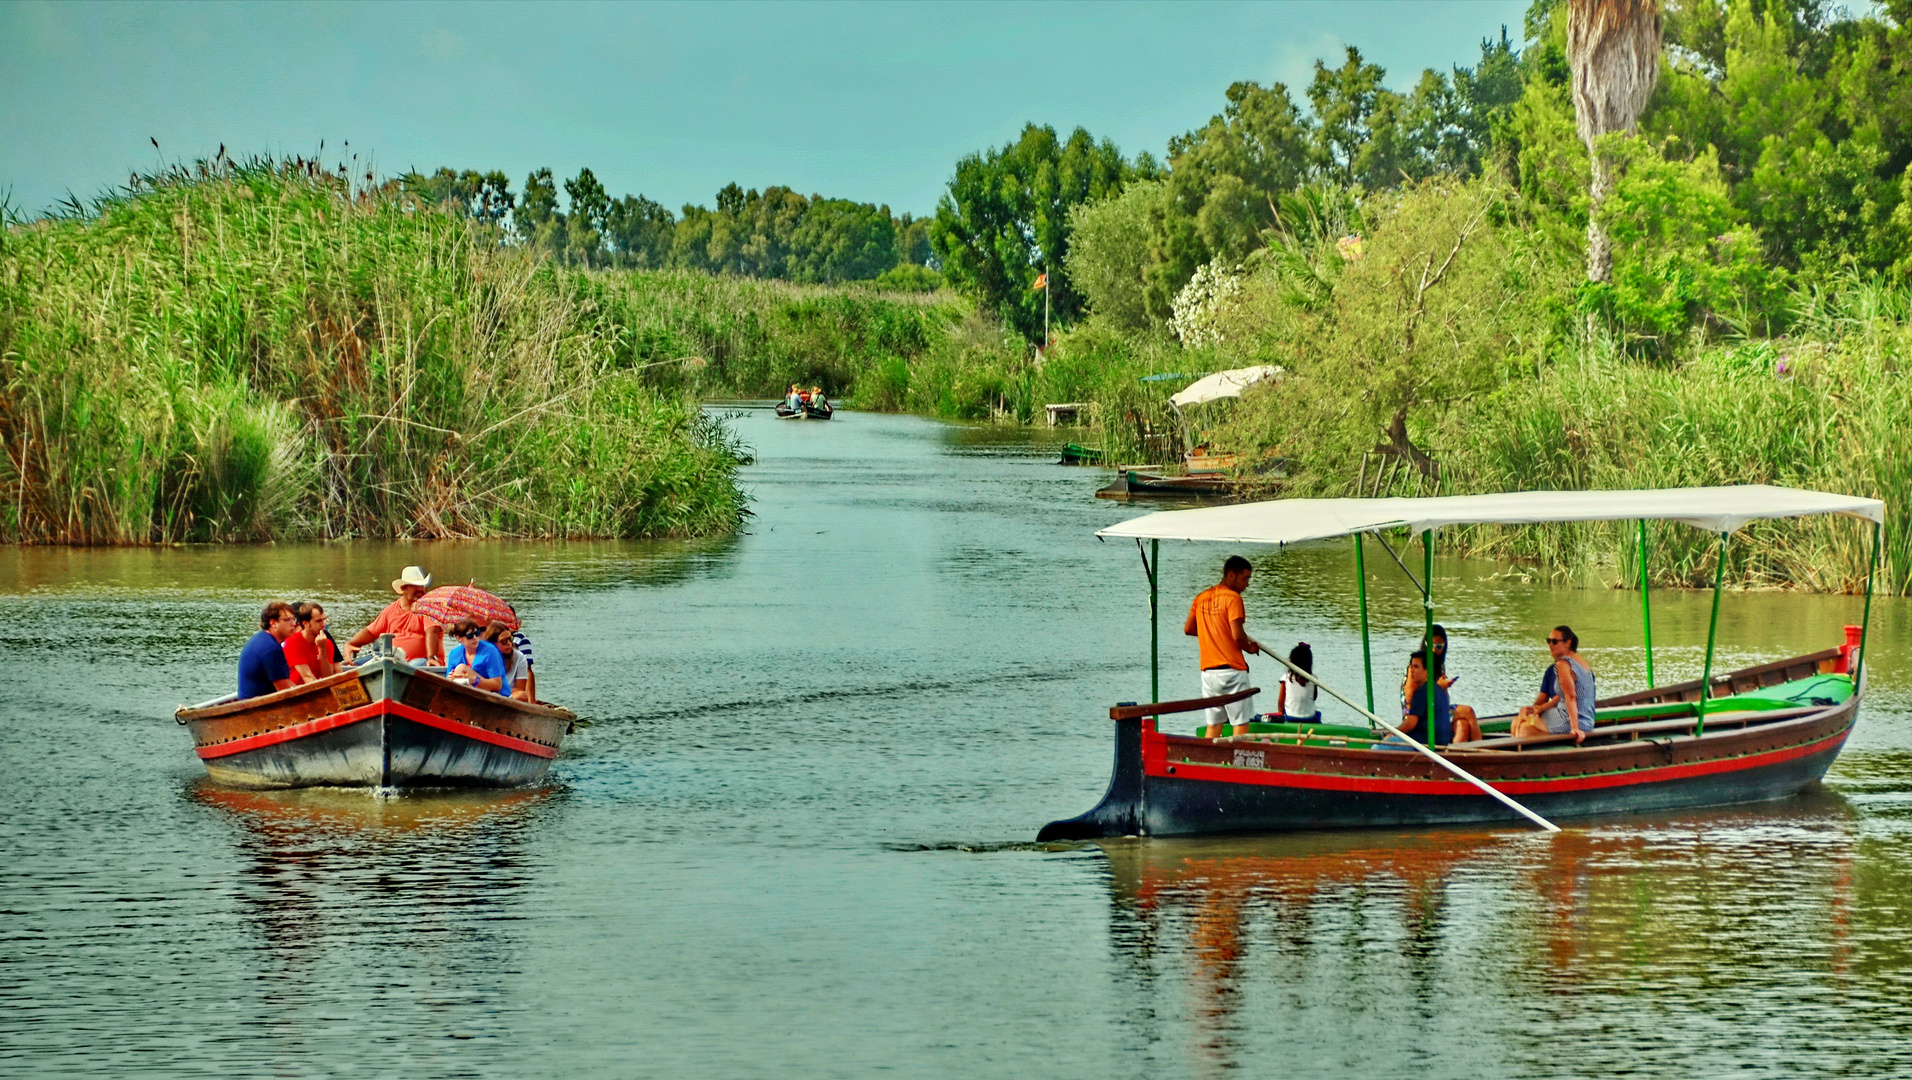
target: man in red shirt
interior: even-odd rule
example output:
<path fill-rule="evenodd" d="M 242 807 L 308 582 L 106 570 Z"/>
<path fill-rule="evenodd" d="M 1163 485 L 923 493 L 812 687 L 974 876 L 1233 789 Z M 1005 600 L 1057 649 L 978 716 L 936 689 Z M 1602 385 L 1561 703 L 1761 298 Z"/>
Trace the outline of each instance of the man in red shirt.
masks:
<path fill-rule="evenodd" d="M 408 566 L 391 585 L 400 597 L 385 608 L 371 624 L 350 639 L 345 648 L 348 661 L 361 649 L 385 633 L 394 634 L 394 645 L 408 659 L 426 657 L 443 662 L 442 640 L 444 627 L 413 608 L 431 587 L 432 577 L 417 566 Z"/>
<path fill-rule="evenodd" d="M 1221 582 L 1197 595 L 1193 602 L 1183 632 L 1199 639 L 1202 697 L 1216 697 L 1249 689 L 1248 667 L 1243 652 L 1259 653 L 1262 646 L 1245 632 L 1245 609 L 1241 596 L 1252 576 L 1253 566 L 1242 556 L 1231 556 L 1225 561 Z M 1206 710 L 1206 737 L 1223 736 L 1223 725 L 1244 726 L 1252 715 L 1253 696 Z"/>

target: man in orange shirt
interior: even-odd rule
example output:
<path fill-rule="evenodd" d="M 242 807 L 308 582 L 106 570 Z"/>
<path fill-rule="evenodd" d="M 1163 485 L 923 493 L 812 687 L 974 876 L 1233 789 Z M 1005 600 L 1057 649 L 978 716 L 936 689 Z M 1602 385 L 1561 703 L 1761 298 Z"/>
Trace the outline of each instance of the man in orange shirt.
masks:
<path fill-rule="evenodd" d="M 394 634 L 394 645 L 409 661 L 424 657 L 442 660 L 442 640 L 444 627 L 413 607 L 430 588 L 433 578 L 419 567 L 409 565 L 391 585 L 400 597 L 385 608 L 371 624 L 350 639 L 345 648 L 346 657 L 349 661 L 358 650 L 370 644 L 385 632 Z"/>
<path fill-rule="evenodd" d="M 1241 596 L 1252 576 L 1253 566 L 1242 556 L 1230 556 L 1225 562 L 1220 583 L 1196 595 L 1184 627 L 1185 634 L 1199 639 L 1202 697 L 1222 696 L 1251 688 L 1244 652 L 1259 653 L 1262 647 L 1245 632 L 1245 610 Z M 1253 696 L 1206 710 L 1206 737 L 1220 737 L 1223 725 L 1245 726 L 1252 714 Z"/>

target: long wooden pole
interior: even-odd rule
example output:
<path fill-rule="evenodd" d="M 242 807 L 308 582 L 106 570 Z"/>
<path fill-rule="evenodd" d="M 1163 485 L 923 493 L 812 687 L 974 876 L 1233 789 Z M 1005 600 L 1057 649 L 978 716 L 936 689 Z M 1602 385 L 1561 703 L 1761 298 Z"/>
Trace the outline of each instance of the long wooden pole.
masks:
<path fill-rule="evenodd" d="M 1650 609 L 1648 563 L 1647 521 L 1643 518 L 1639 522 L 1639 573 L 1644 635 L 1646 681 L 1649 689 L 1655 687 L 1654 656 Z"/>
<path fill-rule="evenodd" d="M 1494 788 L 1424 744 L 1414 739 L 1370 710 L 1361 708 L 1338 691 L 1324 683 L 1312 672 L 1302 672 L 1286 659 L 1275 653 L 1266 653 L 1269 657 L 1276 660 L 1295 674 L 1304 675 L 1319 688 L 1395 736 L 1401 739 L 1409 746 L 1449 772 L 1479 789 L 1546 831 L 1559 833 L 1559 828 L 1502 792 Z"/>
<path fill-rule="evenodd" d="M 1696 716 L 1695 736 L 1703 735 L 1704 719 L 1708 699 L 1711 695 L 1710 674 L 1714 655 L 1718 617 L 1728 534 L 1721 532 L 1719 549 L 1716 564 L 1716 578 L 1702 679 L 1700 685 L 1700 695 Z"/>
<path fill-rule="evenodd" d="M 1374 707 L 1374 696 L 1369 614 L 1365 580 L 1362 534 L 1357 531 L 1354 535 L 1355 547 L 1355 564 L 1360 611 L 1360 624 L 1362 643 L 1367 709 L 1371 712 Z"/>

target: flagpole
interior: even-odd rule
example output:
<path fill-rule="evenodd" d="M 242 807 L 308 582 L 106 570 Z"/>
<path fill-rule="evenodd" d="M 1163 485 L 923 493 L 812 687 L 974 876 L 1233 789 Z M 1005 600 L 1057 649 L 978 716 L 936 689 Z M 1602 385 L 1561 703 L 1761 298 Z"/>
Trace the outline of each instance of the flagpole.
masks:
<path fill-rule="evenodd" d="M 1051 286 L 1046 278 L 1046 265 L 1043 274 L 1043 288 L 1045 300 L 1045 312 L 1043 353 L 1045 360 L 1047 357 L 1047 348 L 1050 342 L 1049 320 L 1050 316 L 1050 300 Z"/>

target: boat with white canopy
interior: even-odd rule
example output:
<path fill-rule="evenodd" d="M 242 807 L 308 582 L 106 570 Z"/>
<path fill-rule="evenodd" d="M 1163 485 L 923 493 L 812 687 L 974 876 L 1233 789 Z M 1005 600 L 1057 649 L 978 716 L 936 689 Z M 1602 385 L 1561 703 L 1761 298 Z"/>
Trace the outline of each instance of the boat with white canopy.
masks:
<path fill-rule="evenodd" d="M 1529 821 L 1554 829 L 1547 819 L 1761 801 L 1787 797 L 1822 778 L 1852 731 L 1864 693 L 1863 657 L 1885 509 L 1881 500 L 1763 485 L 1624 491 L 1538 491 L 1426 498 L 1290 499 L 1149 514 L 1100 531 L 1099 538 L 1136 540 L 1151 593 L 1151 695 L 1160 698 L 1157 573 L 1163 540 L 1282 546 L 1352 538 L 1363 649 L 1365 708 L 1332 686 L 1316 683 L 1370 724 L 1251 723 L 1210 738 L 1159 731 L 1157 718 L 1221 705 L 1246 695 L 1117 706 L 1114 775 L 1102 803 L 1083 815 L 1044 826 L 1040 839 Z M 1376 714 L 1363 542 L 1376 540 L 1413 583 L 1423 602 L 1427 640 L 1434 636 L 1433 550 L 1437 530 L 1455 526 L 1637 521 L 1647 687 L 1597 701 L 1595 727 L 1580 743 L 1571 735 L 1512 737 L 1509 716 L 1481 718 L 1482 739 L 1429 746 Z M 1872 526 L 1864 615 L 1836 646 L 1723 674 L 1713 672 L 1726 544 L 1749 521 L 1841 514 Z M 1648 522 L 1674 522 L 1718 536 L 1719 549 L 1705 659 L 1700 679 L 1666 685 L 1655 684 L 1646 555 Z M 1402 555 L 1417 535 L 1423 570 L 1418 580 Z M 1387 540 L 1405 534 L 1399 550 Z"/>
<path fill-rule="evenodd" d="M 1244 493 L 1244 482 L 1228 474 L 1240 463 L 1235 453 L 1214 453 L 1205 445 L 1199 445 L 1193 437 L 1184 408 L 1220 400 L 1239 398 L 1249 387 L 1280 379 L 1284 369 L 1267 364 L 1212 373 L 1199 378 L 1169 398 L 1169 405 L 1175 412 L 1183 441 L 1182 468 L 1178 473 L 1136 465 L 1120 467 L 1116 480 L 1097 493 L 1099 497 L 1124 499 L 1136 496 L 1162 495 L 1178 497 L 1228 497 Z"/>

